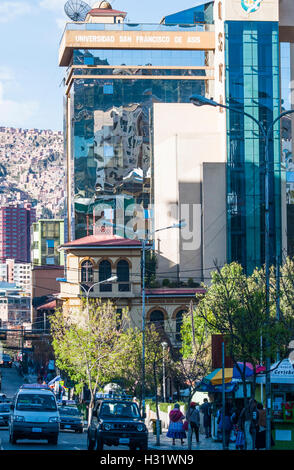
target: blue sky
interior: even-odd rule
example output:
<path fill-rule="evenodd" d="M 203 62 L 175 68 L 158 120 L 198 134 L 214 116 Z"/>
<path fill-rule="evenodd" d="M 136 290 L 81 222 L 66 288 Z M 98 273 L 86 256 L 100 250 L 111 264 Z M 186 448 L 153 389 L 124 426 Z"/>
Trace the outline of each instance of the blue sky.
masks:
<path fill-rule="evenodd" d="M 63 126 L 63 88 L 61 84 L 64 71 L 58 67 L 58 48 L 66 18 L 63 8 L 66 0 L 0 0 L 0 126 L 62 130 Z M 193 7 L 199 0 L 160 0 L 112 0 L 113 8 L 128 12 L 128 19 L 133 22 L 150 23 L 159 23 L 163 16 Z M 94 0 L 86 2 L 93 6 Z"/>

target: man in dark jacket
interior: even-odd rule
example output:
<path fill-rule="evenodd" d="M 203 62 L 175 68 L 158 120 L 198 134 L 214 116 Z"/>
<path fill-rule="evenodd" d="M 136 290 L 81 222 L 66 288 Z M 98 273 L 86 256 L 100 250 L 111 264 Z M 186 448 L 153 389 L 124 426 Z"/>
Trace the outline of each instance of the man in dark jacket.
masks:
<path fill-rule="evenodd" d="M 203 423 L 205 431 L 206 438 L 207 438 L 211 437 L 211 406 L 207 398 L 205 398 L 203 403 L 201 406 L 201 411 L 203 414 Z"/>

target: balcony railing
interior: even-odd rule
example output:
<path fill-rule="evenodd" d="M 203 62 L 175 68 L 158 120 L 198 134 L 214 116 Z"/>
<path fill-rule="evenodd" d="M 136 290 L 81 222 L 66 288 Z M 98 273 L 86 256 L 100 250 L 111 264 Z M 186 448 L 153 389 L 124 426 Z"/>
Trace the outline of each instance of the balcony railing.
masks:
<path fill-rule="evenodd" d="M 65 26 L 64 33 L 67 31 L 124 31 L 128 32 L 133 31 L 144 31 L 173 32 L 182 32 L 189 31 L 193 32 L 214 31 L 214 24 L 159 24 L 145 23 L 141 24 L 133 23 L 116 23 L 118 24 L 110 23 L 86 23 L 67 23 Z"/>

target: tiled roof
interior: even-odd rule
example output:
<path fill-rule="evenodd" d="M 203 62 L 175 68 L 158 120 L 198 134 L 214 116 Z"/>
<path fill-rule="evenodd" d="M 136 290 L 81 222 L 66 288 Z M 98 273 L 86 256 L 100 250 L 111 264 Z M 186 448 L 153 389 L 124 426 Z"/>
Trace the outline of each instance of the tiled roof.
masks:
<path fill-rule="evenodd" d="M 136 247 L 140 248 L 142 243 L 138 240 L 133 240 L 125 238 L 115 235 L 101 235 L 92 235 L 66 243 L 61 246 L 65 248 L 94 247 Z"/>
<path fill-rule="evenodd" d="M 56 300 L 54 300 L 50 302 L 42 305 L 38 307 L 37 306 L 37 310 L 46 310 L 55 309 L 56 307 Z"/>
<path fill-rule="evenodd" d="M 110 9 L 103 9 L 95 8 L 91 10 L 90 10 L 89 14 L 92 16 L 116 16 L 120 15 L 122 16 L 126 16 L 127 14 L 126 12 Z"/>

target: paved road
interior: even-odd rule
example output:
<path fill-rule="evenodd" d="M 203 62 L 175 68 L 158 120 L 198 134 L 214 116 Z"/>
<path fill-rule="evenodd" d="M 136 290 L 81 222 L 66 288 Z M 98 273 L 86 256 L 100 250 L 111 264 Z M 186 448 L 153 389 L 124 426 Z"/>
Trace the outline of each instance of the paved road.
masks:
<path fill-rule="evenodd" d="M 48 451 L 52 450 L 56 451 L 57 450 L 71 450 L 87 450 L 86 443 L 87 445 L 86 433 L 81 434 L 77 434 L 73 432 L 68 431 L 64 432 L 60 432 L 59 436 L 58 445 L 50 445 L 45 441 L 20 440 L 14 445 L 9 442 L 9 433 L 7 428 L 2 428 L 0 431 L 0 450 L 7 450 L 11 451 L 26 450 L 44 450 Z M 1 459 L 1 453 L 0 456 Z"/>
<path fill-rule="evenodd" d="M 14 445 L 9 442 L 9 435 L 8 428 L 0 428 L 0 450 L 11 450 L 15 451 L 20 450 L 44 450 L 48 451 L 52 450 L 57 451 L 70 450 L 83 451 L 87 450 L 87 433 L 85 429 L 83 434 L 78 434 L 71 431 L 61 431 L 59 435 L 58 445 L 49 445 L 46 440 L 42 441 L 20 440 Z M 15 367 L 10 368 L 1 368 L 0 370 L 2 377 L 2 388 L 1 392 L 6 394 L 8 398 L 12 398 L 19 388 L 23 383 L 23 377 L 19 375 Z M 128 450 L 128 447 L 124 446 L 114 447 L 109 447 L 105 446 L 105 450 Z"/>
<path fill-rule="evenodd" d="M 9 434 L 7 428 L 0 428 L 0 450 L 11 450 L 15 451 L 22 450 L 44 450 L 48 451 L 52 450 L 57 451 L 70 450 L 83 451 L 87 450 L 87 435 L 86 428 L 83 434 L 79 434 L 69 431 L 60 431 L 59 440 L 57 446 L 50 445 L 45 441 L 20 440 L 14 445 L 9 442 Z M 0 371 L 2 375 L 2 392 L 6 394 L 11 399 L 18 389 L 23 383 L 23 379 L 13 366 L 12 368 L 1 368 Z M 187 450 L 187 440 L 182 447 L 178 441 L 174 447 L 170 439 L 166 438 L 166 432 L 163 432 L 160 441 L 160 447 L 156 447 L 156 438 L 151 432 L 149 435 L 149 449 L 154 451 L 159 450 Z M 200 444 L 193 443 L 192 450 L 221 450 L 222 446 L 221 443 L 216 443 L 211 439 L 207 439 L 202 435 L 200 435 Z M 104 450 L 109 450 L 113 451 L 120 450 L 128 450 L 127 446 L 111 447 L 105 446 Z M 232 443 L 231 448 L 235 447 Z"/>
<path fill-rule="evenodd" d="M 11 368 L 0 368 L 0 372 L 2 376 L 2 388 L 1 392 L 6 394 L 8 398 L 12 398 L 18 389 L 23 383 L 23 377 L 19 374 L 14 366 Z"/>

